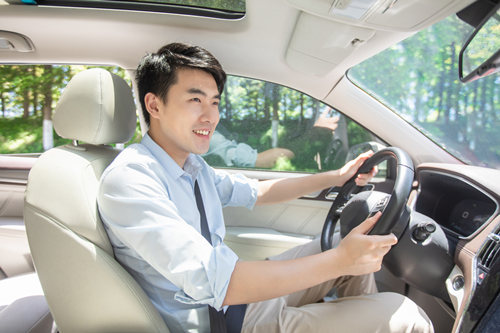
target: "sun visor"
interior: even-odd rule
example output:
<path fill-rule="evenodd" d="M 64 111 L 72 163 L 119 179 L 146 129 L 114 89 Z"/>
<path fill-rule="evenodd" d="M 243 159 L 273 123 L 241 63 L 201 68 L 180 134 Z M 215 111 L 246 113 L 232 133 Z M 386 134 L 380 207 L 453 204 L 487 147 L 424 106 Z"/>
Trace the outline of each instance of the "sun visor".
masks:
<path fill-rule="evenodd" d="M 375 35 L 375 30 L 348 25 L 325 19 L 303 12 L 301 12 L 296 25 L 286 53 L 286 60 L 289 66 L 299 71 L 313 73 L 317 75 L 325 75 L 333 69 L 346 58 L 359 46 L 363 44 Z"/>
<path fill-rule="evenodd" d="M 290 5 L 302 11 L 328 19 L 346 23 L 352 25 L 381 30 L 408 32 L 420 30 L 424 26 L 428 25 L 437 20 L 441 12 L 449 13 L 449 8 L 455 6 L 458 10 L 474 0 L 286 0 Z"/>

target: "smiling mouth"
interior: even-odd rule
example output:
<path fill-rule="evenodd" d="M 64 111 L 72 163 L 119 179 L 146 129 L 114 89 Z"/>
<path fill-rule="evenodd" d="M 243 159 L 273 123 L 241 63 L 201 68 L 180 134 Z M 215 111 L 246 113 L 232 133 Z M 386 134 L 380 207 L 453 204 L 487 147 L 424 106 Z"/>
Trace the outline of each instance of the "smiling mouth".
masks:
<path fill-rule="evenodd" d="M 197 134 L 206 136 L 210 134 L 210 130 L 193 130 L 194 133 Z"/>

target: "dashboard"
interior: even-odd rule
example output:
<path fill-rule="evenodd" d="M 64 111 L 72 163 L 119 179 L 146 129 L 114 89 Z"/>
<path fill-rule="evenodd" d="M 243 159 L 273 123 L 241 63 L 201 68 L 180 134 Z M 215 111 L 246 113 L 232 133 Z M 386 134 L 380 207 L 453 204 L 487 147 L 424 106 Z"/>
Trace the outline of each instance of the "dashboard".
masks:
<path fill-rule="evenodd" d="M 496 201 L 486 192 L 462 177 L 432 170 L 424 170 L 419 173 L 419 178 L 420 190 L 415 208 L 417 212 L 421 213 L 431 218 L 444 228 L 448 235 L 460 238 L 468 238 L 476 234 L 494 215 L 498 208 Z"/>
<path fill-rule="evenodd" d="M 414 202 L 414 210 L 432 219 L 444 233 L 450 247 L 454 268 L 446 282 L 448 293 L 452 299 L 455 297 L 454 307 L 457 315 L 452 332 L 489 332 L 485 325 L 496 325 L 500 320 L 490 320 L 500 315 L 500 214 L 500 170 L 489 169 L 471 166 L 427 163 L 420 165 L 417 169 L 418 194 Z M 497 331 L 497 326 L 490 332 Z"/>

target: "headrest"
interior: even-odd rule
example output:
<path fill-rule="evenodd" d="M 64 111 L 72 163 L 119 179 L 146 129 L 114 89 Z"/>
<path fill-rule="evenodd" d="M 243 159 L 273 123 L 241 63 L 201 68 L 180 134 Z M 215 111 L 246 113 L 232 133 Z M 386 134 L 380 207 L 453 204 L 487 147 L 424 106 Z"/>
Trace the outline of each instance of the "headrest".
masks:
<path fill-rule="evenodd" d="M 120 77 L 102 69 L 96 68 L 80 72 L 71 79 L 63 93 L 57 106 L 53 118 L 54 128 L 58 135 L 67 139 L 73 139 L 96 145 L 102 144 L 123 143 L 129 141 L 134 133 L 136 126 L 136 110 L 130 86 Z"/>

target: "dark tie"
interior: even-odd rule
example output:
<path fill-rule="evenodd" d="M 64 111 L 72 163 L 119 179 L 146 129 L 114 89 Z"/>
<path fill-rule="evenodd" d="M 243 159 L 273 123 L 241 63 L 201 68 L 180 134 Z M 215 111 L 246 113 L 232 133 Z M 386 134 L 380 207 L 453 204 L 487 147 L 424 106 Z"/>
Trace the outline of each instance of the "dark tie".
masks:
<path fill-rule="evenodd" d="M 242 323 L 247 304 L 241 304 L 243 305 L 229 306 L 225 316 L 222 310 L 218 312 L 216 309 L 209 305 L 210 328 L 212 333 L 232 333 L 241 332 Z M 196 202 L 200 215 L 200 228 L 203 236 L 212 246 L 211 238 L 201 193 L 197 181 L 195 181 L 194 192 L 195 192 Z"/>

